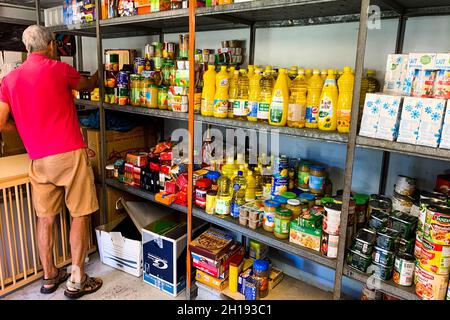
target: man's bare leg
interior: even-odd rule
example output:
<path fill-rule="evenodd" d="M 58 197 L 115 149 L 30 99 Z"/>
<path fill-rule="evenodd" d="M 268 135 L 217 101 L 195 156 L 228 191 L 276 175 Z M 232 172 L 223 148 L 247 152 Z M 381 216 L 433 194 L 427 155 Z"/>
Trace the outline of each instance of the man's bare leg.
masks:
<path fill-rule="evenodd" d="M 70 280 L 73 282 L 79 283 L 84 280 L 85 270 L 85 259 L 87 251 L 89 238 L 88 231 L 89 233 L 89 221 L 90 215 L 86 216 L 73 218 L 70 233 L 70 239 L 72 262 L 71 276 Z"/>
<path fill-rule="evenodd" d="M 43 267 L 44 273 L 44 279 L 50 279 L 55 278 L 58 274 L 58 270 L 55 265 L 53 256 L 54 236 L 54 228 L 56 216 L 50 217 L 38 217 L 37 226 L 37 234 L 39 253 L 40 259 Z M 44 285 L 45 288 L 50 288 L 55 285 Z"/>

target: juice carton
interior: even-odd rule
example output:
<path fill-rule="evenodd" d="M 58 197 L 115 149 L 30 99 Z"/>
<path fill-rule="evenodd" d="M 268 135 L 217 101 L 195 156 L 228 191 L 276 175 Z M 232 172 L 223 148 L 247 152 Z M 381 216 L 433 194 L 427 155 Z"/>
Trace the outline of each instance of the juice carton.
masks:
<path fill-rule="evenodd" d="M 408 71 L 403 86 L 403 94 L 407 96 L 424 97 L 433 97 L 434 93 L 434 84 L 436 76 L 436 53 L 410 53 L 408 60 Z"/>
<path fill-rule="evenodd" d="M 420 100 L 423 104 L 423 108 L 421 114 L 421 119 L 417 144 L 422 145 L 433 147 L 437 147 L 439 145 L 441 137 L 442 125 L 444 114 L 446 101 L 443 99 L 427 99 L 425 98 Z"/>
<path fill-rule="evenodd" d="M 409 55 L 405 54 L 389 54 L 387 60 L 384 87 L 383 92 L 390 94 L 402 94 L 402 86 L 405 79 L 407 75 L 408 65 L 408 61 Z"/>
<path fill-rule="evenodd" d="M 399 133 L 397 141 L 406 143 L 415 144 L 417 143 L 418 134 L 420 125 L 421 114 L 423 106 L 423 102 L 422 99 L 413 97 L 405 97 L 404 99 L 400 122 Z"/>
<path fill-rule="evenodd" d="M 365 95 L 366 97 L 363 111 L 363 115 L 359 135 L 369 137 L 375 137 L 376 135 L 378 125 L 380 116 L 381 106 L 382 101 L 381 94 L 374 94 L 370 93 Z"/>
<path fill-rule="evenodd" d="M 397 138 L 399 125 L 399 120 L 401 111 L 401 107 L 402 97 L 398 96 L 385 95 L 380 97 L 381 101 L 380 115 L 378 123 L 377 131 L 375 137 L 381 139 L 386 140 L 393 141 Z"/>
<path fill-rule="evenodd" d="M 438 53 L 436 59 L 436 67 L 437 71 L 435 84 L 434 91 L 434 98 L 441 98 L 450 99 L 450 53 Z"/>
<path fill-rule="evenodd" d="M 442 132 L 440 146 L 438 147 L 446 149 L 450 149 L 450 104 L 447 100 L 447 105 L 445 113 L 444 122 Z"/>

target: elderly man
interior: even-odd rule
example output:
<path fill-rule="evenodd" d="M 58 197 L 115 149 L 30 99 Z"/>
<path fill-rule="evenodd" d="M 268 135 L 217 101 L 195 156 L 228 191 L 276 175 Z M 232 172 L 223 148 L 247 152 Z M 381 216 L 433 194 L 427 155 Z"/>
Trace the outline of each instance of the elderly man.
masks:
<path fill-rule="evenodd" d="M 29 27 L 24 31 L 22 39 L 29 54 L 25 63 L 4 78 L 0 88 L 0 131 L 18 130 L 31 160 L 29 176 L 31 181 L 33 201 L 37 216 L 37 233 L 39 253 L 44 271 L 44 276 L 41 293 L 46 294 L 53 293 L 61 283 L 67 280 L 67 288 L 64 293 L 68 298 L 77 298 L 96 291 L 103 285 L 101 279 L 89 277 L 84 270 L 84 266 L 89 237 L 88 230 L 90 214 L 98 211 L 98 202 L 96 195 L 93 174 L 80 130 L 71 90 L 92 91 L 98 83 L 97 73 L 89 78 L 82 77 L 74 68 L 65 63 L 58 61 L 54 35 L 44 27 L 35 25 Z M 55 218 L 62 211 L 63 198 L 73 218 L 70 233 L 70 240 L 72 260 L 72 269 L 70 277 L 65 270 L 55 268 L 53 256 Z"/>

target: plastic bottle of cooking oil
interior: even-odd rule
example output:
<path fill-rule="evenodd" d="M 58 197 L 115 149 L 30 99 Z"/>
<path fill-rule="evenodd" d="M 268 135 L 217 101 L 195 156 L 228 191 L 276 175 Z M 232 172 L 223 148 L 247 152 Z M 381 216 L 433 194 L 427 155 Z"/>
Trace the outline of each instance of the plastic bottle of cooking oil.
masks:
<path fill-rule="evenodd" d="M 234 102 L 237 97 L 238 84 L 239 76 L 239 71 L 235 70 L 233 72 L 233 76 L 230 80 L 229 91 L 229 97 L 228 102 L 229 100 L 228 109 L 228 118 L 233 118 L 234 116 Z"/>
<path fill-rule="evenodd" d="M 276 126 L 285 126 L 287 121 L 287 116 L 289 104 L 289 91 L 287 79 L 286 69 L 281 68 L 279 71 L 279 75 L 275 84 L 272 96 L 272 102 L 270 106 L 269 113 L 269 124 Z"/>
<path fill-rule="evenodd" d="M 368 85 L 367 93 L 374 93 L 379 92 L 380 88 L 380 84 L 378 80 L 375 78 L 376 74 L 376 71 L 372 69 L 368 69 L 367 71 L 367 75 Z"/>
<path fill-rule="evenodd" d="M 234 105 L 233 109 L 234 119 L 239 120 L 247 120 L 248 108 L 249 80 L 245 70 L 241 69 L 239 73 L 237 91 L 237 96 L 234 101 Z"/>
<path fill-rule="evenodd" d="M 307 81 L 309 81 L 313 74 L 313 70 L 309 69 L 306 69 L 305 72 L 305 77 Z"/>
<path fill-rule="evenodd" d="M 367 76 L 364 72 L 363 75 L 361 82 L 360 97 L 359 101 L 359 105 L 361 108 L 364 104 L 366 95 L 368 93 L 369 85 L 369 79 L 368 81 Z"/>
<path fill-rule="evenodd" d="M 320 69 L 314 69 L 313 75 L 310 79 L 308 83 L 307 101 L 306 110 L 306 121 L 305 126 L 308 128 L 318 128 L 318 113 L 320 102 L 320 98 L 323 86 L 323 82 L 320 76 Z"/>
<path fill-rule="evenodd" d="M 258 200 L 259 199 L 262 197 L 263 191 L 263 181 L 261 173 L 261 168 L 259 167 L 255 167 L 253 173 L 253 174 L 255 181 L 255 196 Z"/>
<path fill-rule="evenodd" d="M 271 193 L 273 180 L 273 176 L 272 167 L 270 166 L 267 167 L 266 166 L 262 172 L 263 188 L 263 196 L 262 194 L 263 199 L 270 199 L 271 197 Z"/>
<path fill-rule="evenodd" d="M 328 70 L 328 75 L 323 87 L 320 102 L 318 118 L 318 129 L 326 131 L 332 131 L 336 130 L 337 126 L 337 110 L 338 92 L 334 70 Z"/>
<path fill-rule="evenodd" d="M 204 85 L 202 93 L 201 112 L 202 116 L 213 116 L 214 102 L 216 82 L 216 73 L 214 65 L 208 65 L 208 71 L 205 72 L 203 76 L 204 81 Z"/>
<path fill-rule="evenodd" d="M 324 70 L 321 70 L 320 76 L 321 76 L 323 82 L 325 82 L 326 77 L 327 79 L 328 71 L 326 69 L 322 69 Z"/>
<path fill-rule="evenodd" d="M 221 172 L 222 170 L 222 175 L 228 176 L 231 180 L 231 178 L 236 170 L 238 170 L 238 165 L 235 164 L 234 158 L 233 156 L 229 156 L 228 158 L 227 156 L 226 162 L 222 167 Z"/>
<path fill-rule="evenodd" d="M 249 83 L 250 84 L 249 95 L 249 100 L 248 104 L 249 112 L 247 115 L 247 120 L 250 121 L 256 122 L 258 120 L 257 116 L 258 112 L 258 107 L 260 98 L 260 94 L 261 90 L 260 87 L 261 75 L 261 71 L 260 69 L 256 69 L 254 74 Z"/>
<path fill-rule="evenodd" d="M 258 122 L 268 123 L 269 115 L 270 104 L 272 103 L 272 95 L 275 81 L 271 74 L 270 70 L 266 69 L 260 81 L 260 97 L 258 107 L 257 116 Z"/>
<path fill-rule="evenodd" d="M 256 180 L 251 170 L 248 170 L 247 177 L 246 175 L 247 186 L 245 196 L 245 201 L 248 202 L 252 201 L 256 199 Z"/>
<path fill-rule="evenodd" d="M 253 65 L 248 65 L 248 70 L 247 75 L 249 79 L 250 82 L 253 76 L 254 76 L 255 70 L 255 66 Z"/>
<path fill-rule="evenodd" d="M 247 186 L 247 182 L 244 176 L 242 171 L 238 171 L 237 175 L 233 180 L 232 186 L 233 190 L 233 194 L 231 204 L 231 215 L 234 219 L 239 217 L 239 210 L 241 206 L 245 204 L 245 199 Z"/>
<path fill-rule="evenodd" d="M 288 74 L 289 79 L 293 81 L 297 76 L 298 74 L 298 68 L 297 66 L 293 66 L 289 69 Z"/>
<path fill-rule="evenodd" d="M 287 123 L 288 127 L 301 128 L 305 126 L 306 108 L 306 104 L 307 82 L 304 75 L 304 70 L 300 68 L 298 75 L 292 83 L 291 88 L 291 95 L 289 101 L 289 105 Z"/>
<path fill-rule="evenodd" d="M 226 70 L 226 66 L 221 66 L 221 71 L 217 74 L 216 79 L 216 90 L 214 102 L 214 108 L 213 113 L 214 117 L 221 118 L 227 118 L 228 110 L 228 104 L 229 82 L 229 74 Z"/>
<path fill-rule="evenodd" d="M 354 82 L 354 76 L 351 72 L 351 67 L 344 67 L 343 74 L 338 80 L 339 94 L 337 109 L 337 128 L 340 133 L 348 133 L 349 129 L 351 114 L 353 94 Z"/>
<path fill-rule="evenodd" d="M 230 191 L 231 189 L 231 182 L 230 178 L 226 175 L 222 175 L 218 180 L 218 189 L 216 198 L 215 211 L 216 215 L 223 218 L 227 217 L 230 213 L 232 195 Z"/>

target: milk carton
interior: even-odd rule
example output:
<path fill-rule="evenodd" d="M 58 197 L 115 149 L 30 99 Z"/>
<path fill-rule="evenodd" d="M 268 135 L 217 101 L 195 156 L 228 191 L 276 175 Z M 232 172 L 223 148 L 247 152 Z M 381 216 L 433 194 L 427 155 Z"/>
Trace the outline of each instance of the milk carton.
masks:
<path fill-rule="evenodd" d="M 401 107 L 402 97 L 398 96 L 386 95 L 382 95 L 379 97 L 381 100 L 380 114 L 378 123 L 377 130 L 375 137 L 379 139 L 393 141 L 397 138 L 398 132 L 399 120 L 401 111 Z"/>
<path fill-rule="evenodd" d="M 421 114 L 421 118 L 418 137 L 417 144 L 427 146 L 434 147 L 438 147 L 441 139 L 442 124 L 444 115 L 446 100 L 442 99 L 432 99 L 422 98 L 421 101 L 423 105 Z"/>
<path fill-rule="evenodd" d="M 419 97 L 433 97 L 434 86 L 436 75 L 436 53 L 410 53 L 408 60 L 408 69 L 406 77 L 403 84 L 403 95 Z"/>
<path fill-rule="evenodd" d="M 442 131 L 440 146 L 438 147 L 446 149 L 450 149 L 450 102 L 447 101 L 447 105 L 445 113 L 443 129 L 442 130 Z"/>
<path fill-rule="evenodd" d="M 404 82 L 407 75 L 408 67 L 408 61 L 409 55 L 405 54 L 388 54 L 385 77 L 383 92 L 389 94 L 402 94 L 402 86 Z"/>
<path fill-rule="evenodd" d="M 405 97 L 403 102 L 403 106 L 401 114 L 401 118 L 400 122 L 399 133 L 397 141 L 407 143 L 416 144 L 420 125 L 421 114 L 423 105 L 423 103 L 420 98 L 410 97 Z"/>
<path fill-rule="evenodd" d="M 381 96 L 383 95 L 379 94 L 368 93 L 366 96 L 363 112 L 363 115 L 359 134 L 362 136 L 371 137 L 375 138 L 379 121 L 382 101 Z"/>
<path fill-rule="evenodd" d="M 439 98 L 450 99 L 450 53 L 439 53 L 436 57 L 436 67 L 437 71 L 435 84 L 434 91 L 434 97 Z"/>

